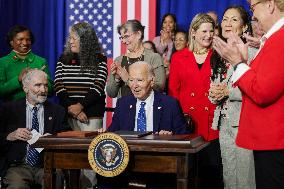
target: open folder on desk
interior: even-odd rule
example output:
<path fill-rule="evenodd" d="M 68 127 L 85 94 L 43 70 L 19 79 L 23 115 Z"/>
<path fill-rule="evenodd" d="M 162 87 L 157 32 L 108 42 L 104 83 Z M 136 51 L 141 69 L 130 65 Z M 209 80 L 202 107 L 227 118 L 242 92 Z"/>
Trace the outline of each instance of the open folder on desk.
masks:
<path fill-rule="evenodd" d="M 152 131 L 141 131 L 143 132 L 139 131 L 127 131 L 121 130 L 113 132 L 121 136 L 122 137 L 130 137 L 137 138 L 152 134 Z"/>

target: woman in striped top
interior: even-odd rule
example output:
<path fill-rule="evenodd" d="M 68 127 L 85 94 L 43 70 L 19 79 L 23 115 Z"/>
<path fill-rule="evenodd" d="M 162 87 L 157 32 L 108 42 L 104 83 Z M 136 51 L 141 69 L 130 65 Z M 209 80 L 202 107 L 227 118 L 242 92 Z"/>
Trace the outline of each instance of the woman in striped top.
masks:
<path fill-rule="evenodd" d="M 96 34 L 92 26 L 87 23 L 77 23 L 70 28 L 70 35 L 66 44 L 65 49 L 57 64 L 55 76 L 55 91 L 60 100 L 60 104 L 64 106 L 68 110 L 69 116 L 68 121 L 73 130 L 78 130 L 87 131 L 96 130 L 102 127 L 102 123 L 105 107 L 105 94 L 104 90 L 107 77 L 107 59 L 103 54 Z"/>

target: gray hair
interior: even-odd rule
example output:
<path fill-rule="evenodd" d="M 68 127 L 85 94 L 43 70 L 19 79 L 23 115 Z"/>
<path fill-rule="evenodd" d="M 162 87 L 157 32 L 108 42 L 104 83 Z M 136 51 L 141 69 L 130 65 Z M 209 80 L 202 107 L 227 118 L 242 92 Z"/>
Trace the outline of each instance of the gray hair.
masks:
<path fill-rule="evenodd" d="M 32 80 L 32 77 L 33 79 L 35 75 L 41 75 L 45 77 L 46 79 L 48 78 L 47 74 L 43 71 L 39 69 L 34 68 L 36 69 L 31 69 L 24 75 L 22 79 L 22 83 L 24 88 L 29 86 Z"/>
<path fill-rule="evenodd" d="M 280 12 L 284 12 L 284 0 L 274 0 L 277 7 L 280 11 Z M 267 0 L 261 0 L 258 2 L 264 2 Z M 251 0 L 246 0 L 250 3 L 251 3 Z"/>
<path fill-rule="evenodd" d="M 129 20 L 125 23 L 121 25 L 118 26 L 117 29 L 118 34 L 121 35 L 121 30 L 123 29 L 127 32 L 130 28 L 132 32 L 139 32 L 139 31 L 141 32 L 141 36 L 140 41 L 143 41 L 144 37 L 144 32 L 145 26 L 142 25 L 140 21 L 133 19 L 135 20 Z"/>
<path fill-rule="evenodd" d="M 154 69 L 152 65 L 145 61 L 138 61 L 134 63 L 129 66 L 129 69 L 134 66 L 142 65 L 146 65 L 147 67 L 147 72 L 149 77 L 151 78 L 155 77 Z"/>

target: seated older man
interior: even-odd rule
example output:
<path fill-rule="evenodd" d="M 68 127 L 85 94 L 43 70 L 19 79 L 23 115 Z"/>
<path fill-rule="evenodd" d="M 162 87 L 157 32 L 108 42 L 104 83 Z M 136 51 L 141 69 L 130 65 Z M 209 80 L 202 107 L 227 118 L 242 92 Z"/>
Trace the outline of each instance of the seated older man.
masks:
<path fill-rule="evenodd" d="M 128 84 L 133 94 L 118 99 L 112 122 L 112 123 L 108 129 L 108 131 L 126 130 L 135 131 L 153 131 L 154 133 L 165 134 L 180 134 L 186 132 L 186 123 L 177 101 L 173 98 L 169 96 L 165 95 L 153 90 L 154 80 L 154 74 L 152 66 L 146 62 L 141 61 L 133 64 L 129 67 L 129 79 Z"/>
<path fill-rule="evenodd" d="M 15 189 L 30 188 L 31 185 L 36 184 L 42 185 L 43 179 L 43 169 L 42 156 L 43 152 L 38 151 L 29 145 L 28 141 L 36 135 L 43 135 L 49 133 L 54 134 L 62 130 L 66 130 L 67 128 L 65 120 L 65 110 L 58 105 L 52 104 L 46 101 L 48 90 L 48 77 L 46 73 L 37 69 L 31 69 L 22 77 L 23 89 L 26 94 L 26 99 L 5 103 L 0 110 L 0 124 L 1 122 L 0 142 L 6 162 L 2 164 L 7 166 L 0 170 L 5 170 L 6 174 L 4 178 L 4 181 L 7 186 L 7 189 Z"/>
<path fill-rule="evenodd" d="M 132 64 L 129 68 L 129 79 L 128 84 L 132 92 L 131 95 L 122 97 L 118 99 L 112 122 L 107 131 L 116 131 L 120 130 L 135 131 L 152 131 L 157 134 L 181 134 L 186 133 L 187 128 L 187 124 L 182 113 L 177 101 L 173 98 L 153 90 L 154 80 L 154 74 L 152 66 L 146 62 L 141 61 Z M 98 188 L 120 188 L 127 187 L 129 177 L 133 177 L 133 173 L 131 175 L 126 172 L 114 178 L 105 178 L 98 175 Z M 150 178 L 149 184 L 150 186 L 154 184 L 156 188 L 157 183 L 166 183 L 164 177 L 157 176 Z M 148 172 L 145 176 L 149 176 Z"/>

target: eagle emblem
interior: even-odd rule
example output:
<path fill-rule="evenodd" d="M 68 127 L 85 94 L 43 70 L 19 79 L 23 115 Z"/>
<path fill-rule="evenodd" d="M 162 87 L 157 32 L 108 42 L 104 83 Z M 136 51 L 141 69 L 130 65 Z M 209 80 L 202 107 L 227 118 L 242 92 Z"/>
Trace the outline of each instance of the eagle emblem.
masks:
<path fill-rule="evenodd" d="M 112 166 L 116 163 L 119 158 L 116 154 L 117 150 L 115 146 L 111 144 L 106 144 L 99 149 L 101 149 L 101 153 L 103 157 L 103 161 L 104 161 L 106 166 Z"/>

